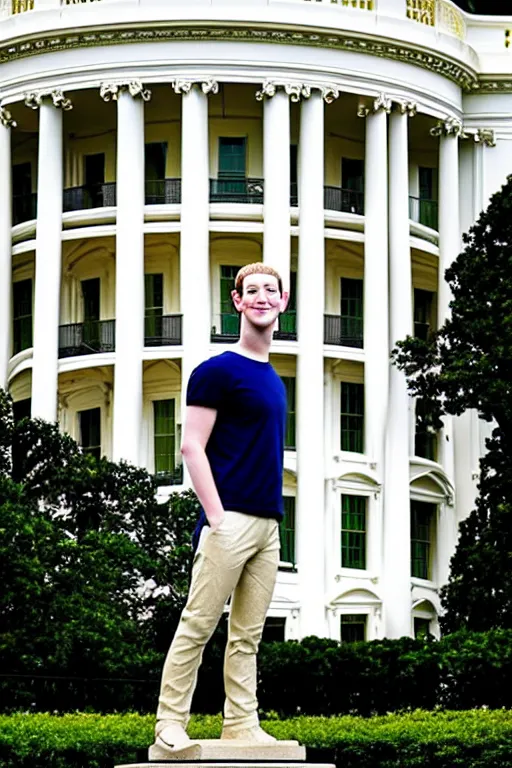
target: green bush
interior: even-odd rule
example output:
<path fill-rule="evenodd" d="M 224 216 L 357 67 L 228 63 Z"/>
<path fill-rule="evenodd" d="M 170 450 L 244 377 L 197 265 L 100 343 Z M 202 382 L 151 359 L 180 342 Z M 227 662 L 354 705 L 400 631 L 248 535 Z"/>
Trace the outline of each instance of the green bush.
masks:
<path fill-rule="evenodd" d="M 333 763 L 341 768 L 479 768 L 509 768 L 512 763 L 512 713 L 508 711 L 475 710 L 467 712 L 416 712 L 365 719 L 359 717 L 323 718 L 301 717 L 283 721 L 268 719 L 262 726 L 279 739 L 297 739 L 308 747 L 308 758 Z M 0 768 L 105 768 L 147 760 L 147 748 L 153 739 L 154 717 L 131 714 L 105 716 L 80 714 L 57 716 L 46 714 L 21 714 L 0 716 Z M 219 738 L 222 719 L 218 716 L 193 716 L 189 729 L 192 738 Z"/>

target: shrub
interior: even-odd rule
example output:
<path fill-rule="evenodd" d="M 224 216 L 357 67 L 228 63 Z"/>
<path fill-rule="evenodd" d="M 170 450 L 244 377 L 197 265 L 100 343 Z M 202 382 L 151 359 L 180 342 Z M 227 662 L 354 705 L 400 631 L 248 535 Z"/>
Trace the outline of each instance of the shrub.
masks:
<path fill-rule="evenodd" d="M 308 747 L 308 758 L 334 763 L 341 768 L 480 768 L 509 768 L 512 762 L 512 714 L 506 711 L 428 712 L 418 711 L 402 715 L 391 715 L 366 719 L 358 717 L 324 718 L 299 717 L 285 721 L 270 720 L 263 723 L 264 728 L 279 739 L 297 739 Z M 130 714 L 101 716 L 78 714 L 61 716 L 16 714 L 0 716 L 0 768 L 111 768 L 116 765 L 147 761 L 147 748 L 153 739 L 154 717 Z M 194 716 L 188 729 L 192 738 L 219 738 L 222 719 L 218 716 Z"/>

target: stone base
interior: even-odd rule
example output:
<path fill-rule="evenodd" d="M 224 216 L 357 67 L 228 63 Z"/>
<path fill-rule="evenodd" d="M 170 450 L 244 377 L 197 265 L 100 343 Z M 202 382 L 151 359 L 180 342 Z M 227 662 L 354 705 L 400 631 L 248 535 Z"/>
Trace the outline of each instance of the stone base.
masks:
<path fill-rule="evenodd" d="M 296 741 L 278 741 L 260 744 L 238 740 L 232 740 L 211 739 L 209 740 L 195 740 L 188 746 L 175 751 L 161 747 L 155 743 L 149 749 L 149 760 L 153 765 L 159 761 L 167 762 L 192 761 L 218 761 L 223 763 L 231 761 L 264 761 L 268 763 L 275 761 L 286 761 L 292 763 L 302 763 L 306 758 L 306 749 Z"/>
<path fill-rule="evenodd" d="M 275 762 L 263 759 L 257 760 L 242 760 L 234 758 L 233 760 L 226 759 L 222 761 L 208 761 L 207 763 L 199 761 L 185 761 L 168 760 L 152 761 L 148 763 L 141 763 L 117 766 L 114 768 L 168 768 L 169 765 L 180 765 L 187 768 L 337 768 L 331 764 L 325 764 L 298 762 L 283 760 Z"/>

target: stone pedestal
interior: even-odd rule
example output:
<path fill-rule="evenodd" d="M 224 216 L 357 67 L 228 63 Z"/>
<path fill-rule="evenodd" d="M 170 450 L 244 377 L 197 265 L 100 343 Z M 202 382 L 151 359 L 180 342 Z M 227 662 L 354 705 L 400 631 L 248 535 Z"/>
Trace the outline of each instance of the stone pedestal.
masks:
<path fill-rule="evenodd" d="M 116 766 L 116 768 L 163 768 L 171 763 L 175 765 L 186 764 L 187 768 L 205 768 L 204 763 L 208 762 L 208 768 L 226 768 L 230 766 L 238 768 L 282 768 L 310 768 L 306 762 L 306 748 L 295 741 L 279 741 L 266 744 L 256 744 L 242 741 L 213 739 L 213 740 L 195 740 L 189 746 L 175 752 L 166 752 L 165 756 L 160 756 L 154 744 L 149 751 L 149 762 Z M 334 766 L 315 764 L 314 768 L 334 768 Z"/>

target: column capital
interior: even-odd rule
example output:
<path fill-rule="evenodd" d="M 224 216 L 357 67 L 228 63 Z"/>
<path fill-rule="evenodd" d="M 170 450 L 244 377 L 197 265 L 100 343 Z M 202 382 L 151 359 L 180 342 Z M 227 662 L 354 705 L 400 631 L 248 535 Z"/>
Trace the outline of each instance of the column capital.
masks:
<path fill-rule="evenodd" d="M 391 96 L 385 93 L 380 93 L 373 101 L 370 107 L 363 103 L 358 106 L 357 117 L 365 118 L 371 114 L 374 114 L 382 110 L 388 115 L 391 111 L 393 103 Z"/>
<path fill-rule="evenodd" d="M 44 101 L 51 101 L 54 107 L 67 111 L 71 110 L 73 106 L 71 99 L 66 97 L 62 90 L 58 89 L 47 91 L 37 91 L 25 93 L 24 101 L 26 106 L 34 110 L 36 110 L 40 108 Z"/>
<path fill-rule="evenodd" d="M 447 136 L 452 136 L 456 138 L 467 138 L 462 121 L 461 121 L 454 117 L 450 117 L 445 120 L 438 121 L 437 125 L 430 129 L 430 135 L 434 137 Z"/>
<path fill-rule="evenodd" d="M 297 103 L 304 99 L 310 98 L 313 89 L 320 90 L 322 97 L 327 104 L 329 104 L 339 97 L 339 89 L 335 86 L 331 84 L 306 84 L 298 82 L 288 81 L 276 81 L 268 79 L 263 82 L 261 89 L 256 92 L 255 96 L 257 101 L 263 101 L 265 97 L 272 98 L 278 90 L 283 90 L 293 103 Z"/>
<path fill-rule="evenodd" d="M 6 128 L 13 128 L 17 127 L 17 123 L 13 118 L 9 110 L 6 108 L 0 106 L 0 123 Z"/>
<path fill-rule="evenodd" d="M 417 113 L 417 104 L 416 102 L 399 99 L 392 98 L 393 108 L 398 112 L 403 115 L 407 115 L 409 117 L 414 117 Z"/>
<path fill-rule="evenodd" d="M 219 83 L 210 77 L 202 77 L 200 78 L 180 78 L 172 81 L 171 85 L 176 94 L 188 94 L 191 90 L 194 84 L 198 85 L 206 96 L 210 94 L 214 95 L 219 92 Z"/>
<path fill-rule="evenodd" d="M 470 128 L 472 129 L 464 129 L 464 137 L 466 138 L 473 139 L 475 143 L 479 143 L 486 146 L 491 148 L 496 146 L 495 132 L 491 129 L 481 128 L 475 128 L 477 129 Z"/>
<path fill-rule="evenodd" d="M 102 83 L 100 87 L 100 97 L 105 101 L 117 101 L 121 92 L 126 92 L 134 98 L 140 97 L 144 102 L 148 102 L 151 97 L 151 92 L 149 89 L 145 89 L 141 81 L 136 80 L 122 83 Z"/>

